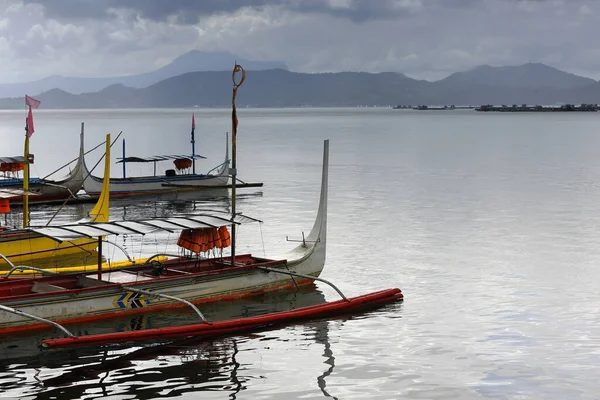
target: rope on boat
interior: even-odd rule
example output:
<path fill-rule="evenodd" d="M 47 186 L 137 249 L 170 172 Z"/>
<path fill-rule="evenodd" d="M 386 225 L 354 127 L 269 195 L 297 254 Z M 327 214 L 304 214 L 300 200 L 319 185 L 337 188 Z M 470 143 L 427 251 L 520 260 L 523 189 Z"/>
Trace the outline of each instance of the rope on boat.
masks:
<path fill-rule="evenodd" d="M 72 193 L 71 193 L 60 206 L 52 216 L 48 222 L 47 221 L 46 226 L 48 226 L 52 221 L 64 207 L 66 205 L 73 195 Z M 103 155 L 94 166 L 88 173 L 84 178 L 82 182 L 82 186 L 83 186 L 83 182 L 91 175 L 93 171 L 105 157 L 105 153 Z M 123 132 L 122 130 L 112 142 L 110 145 L 112 148 L 112 146 L 117 140 L 121 135 Z"/>
<path fill-rule="evenodd" d="M 79 157 L 78 157 L 74 159 L 65 164 L 42 178 L 40 179 L 43 180 L 44 180 L 66 167 L 68 166 L 79 159 Z M 106 143 L 102 142 L 90 150 L 89 150 L 83 154 L 86 155 L 95 150 Z"/>

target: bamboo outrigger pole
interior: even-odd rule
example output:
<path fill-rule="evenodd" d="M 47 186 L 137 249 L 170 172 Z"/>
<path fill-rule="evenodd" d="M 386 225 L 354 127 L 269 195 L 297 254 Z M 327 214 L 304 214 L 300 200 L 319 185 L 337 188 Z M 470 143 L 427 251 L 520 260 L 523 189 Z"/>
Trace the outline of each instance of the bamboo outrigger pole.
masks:
<path fill-rule="evenodd" d="M 235 224 L 234 222 L 236 214 L 236 182 L 237 178 L 236 163 L 236 138 L 238 121 L 237 119 L 236 106 L 235 102 L 238 88 L 242 85 L 245 79 L 245 71 L 242 66 L 236 63 L 233 70 L 232 75 L 233 88 L 232 97 L 232 166 L 231 170 L 232 182 L 232 214 L 231 237 L 231 264 L 234 265 L 235 261 L 235 243 L 236 245 Z M 241 76 L 238 83 L 236 80 L 236 73 L 241 72 Z"/>

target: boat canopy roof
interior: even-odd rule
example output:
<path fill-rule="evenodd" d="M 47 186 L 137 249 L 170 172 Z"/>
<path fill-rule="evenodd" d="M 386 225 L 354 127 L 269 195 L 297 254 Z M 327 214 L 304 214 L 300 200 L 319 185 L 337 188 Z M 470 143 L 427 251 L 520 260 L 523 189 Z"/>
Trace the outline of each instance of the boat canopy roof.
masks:
<path fill-rule="evenodd" d="M 205 159 L 206 157 L 197 154 L 195 155 L 160 155 L 145 157 L 132 157 L 118 158 L 117 163 L 124 163 L 122 162 L 131 163 L 142 163 L 162 161 L 170 160 L 185 159 L 191 160 L 194 159 Z"/>
<path fill-rule="evenodd" d="M 209 214 L 192 214 L 169 217 L 144 219 L 102 222 L 83 222 L 63 225 L 41 226 L 31 226 L 23 230 L 34 232 L 60 242 L 86 238 L 91 238 L 110 235 L 133 234 L 143 235 L 153 233 L 166 231 L 171 233 L 185 229 L 215 228 L 232 223 L 231 219 L 225 215 Z M 233 222 L 237 225 L 254 222 L 263 222 L 261 221 L 238 213 Z"/>
<path fill-rule="evenodd" d="M 0 157 L 0 163 L 4 164 L 5 163 L 24 163 L 25 161 L 24 157 L 22 156 L 14 156 L 12 157 Z"/>
<path fill-rule="evenodd" d="M 20 197 L 26 194 L 29 195 L 39 195 L 40 193 L 28 191 L 22 190 L 24 189 L 10 188 L 0 188 L 0 198 L 5 199 Z"/>

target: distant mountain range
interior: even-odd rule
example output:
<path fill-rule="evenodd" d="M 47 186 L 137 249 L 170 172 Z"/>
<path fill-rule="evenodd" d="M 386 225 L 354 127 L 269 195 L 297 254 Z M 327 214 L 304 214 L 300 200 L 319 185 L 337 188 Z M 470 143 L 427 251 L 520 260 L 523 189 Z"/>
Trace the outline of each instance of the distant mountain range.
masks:
<path fill-rule="evenodd" d="M 311 74 L 290 72 L 285 69 L 270 69 L 249 71 L 246 82 L 238 95 L 238 105 L 254 107 L 341 106 L 418 104 L 439 105 L 521 104 L 600 103 L 600 83 L 591 79 L 578 76 L 541 64 L 526 64 L 521 66 L 501 67 L 482 66 L 466 71 L 453 74 L 444 79 L 434 82 L 412 79 L 400 73 L 366 73 L 348 72 Z M 129 87 L 123 84 L 115 84 L 93 93 L 73 94 L 61 89 L 52 89 L 37 96 L 42 102 L 42 108 L 137 108 L 160 107 L 228 107 L 231 100 L 231 63 L 227 63 L 226 70 L 191 72 L 163 79 L 146 87 Z M 11 99 L 0 99 L 0 108 L 23 108 L 23 97 Z M 168 66 L 158 71 L 165 74 L 181 71 Z M 237 60 L 249 70 L 251 63 Z M 257 62 L 256 68 L 267 65 Z"/>
<path fill-rule="evenodd" d="M 236 60 L 248 70 L 287 69 L 286 63 L 278 61 L 255 61 L 243 59 L 226 52 L 206 52 L 194 50 L 180 56 L 166 66 L 151 72 L 127 76 L 99 78 L 87 78 L 52 76 L 39 80 L 31 82 L 8 84 L 0 84 L 0 98 L 20 97 L 26 94 L 33 96 L 52 89 L 60 89 L 73 94 L 89 93 L 99 91 L 111 85 L 120 84 L 135 88 L 143 88 L 168 78 L 190 72 L 207 71 L 221 71 L 230 70 Z"/>

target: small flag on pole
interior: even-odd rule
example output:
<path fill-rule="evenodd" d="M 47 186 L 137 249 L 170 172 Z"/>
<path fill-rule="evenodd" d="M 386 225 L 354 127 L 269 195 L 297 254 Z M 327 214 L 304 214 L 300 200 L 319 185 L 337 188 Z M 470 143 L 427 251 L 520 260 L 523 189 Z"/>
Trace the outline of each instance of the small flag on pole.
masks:
<path fill-rule="evenodd" d="M 191 136 L 191 143 L 194 144 L 195 142 L 195 134 L 194 136 L 195 130 L 195 117 L 193 113 L 192 117 Z"/>
<path fill-rule="evenodd" d="M 25 95 L 25 104 L 29 107 L 28 114 L 26 120 L 26 127 L 25 125 L 26 136 L 29 137 L 35 132 L 34 127 L 32 111 L 32 108 L 38 108 L 41 102 L 29 96 Z"/>
<path fill-rule="evenodd" d="M 31 105 L 29 108 L 28 115 L 26 119 L 26 126 L 25 128 L 27 137 L 31 137 L 31 135 L 35 132 L 34 128 L 32 110 Z"/>
<path fill-rule="evenodd" d="M 25 97 L 25 104 L 30 107 L 34 108 L 38 108 L 41 102 L 27 95 Z"/>

